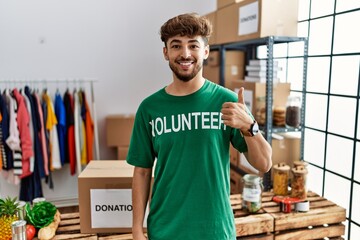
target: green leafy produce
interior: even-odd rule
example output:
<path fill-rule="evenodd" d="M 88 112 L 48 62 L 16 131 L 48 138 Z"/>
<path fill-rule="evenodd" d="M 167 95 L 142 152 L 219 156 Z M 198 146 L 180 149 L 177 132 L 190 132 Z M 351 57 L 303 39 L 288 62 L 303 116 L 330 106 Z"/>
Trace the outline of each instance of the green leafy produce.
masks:
<path fill-rule="evenodd" d="M 45 201 L 37 203 L 31 208 L 29 204 L 27 203 L 25 207 L 27 219 L 35 228 L 42 228 L 47 226 L 54 220 L 54 216 L 57 210 L 57 208 L 52 203 Z"/>

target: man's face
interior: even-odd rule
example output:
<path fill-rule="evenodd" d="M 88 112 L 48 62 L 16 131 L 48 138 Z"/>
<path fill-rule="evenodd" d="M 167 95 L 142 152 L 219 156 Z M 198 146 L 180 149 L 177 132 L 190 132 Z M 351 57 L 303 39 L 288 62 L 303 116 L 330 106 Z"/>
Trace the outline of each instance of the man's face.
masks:
<path fill-rule="evenodd" d="M 169 61 L 169 65 L 171 69 L 177 78 L 182 81 L 187 82 L 194 78 L 198 74 L 202 68 L 204 59 L 208 58 L 209 52 L 209 45 L 205 46 L 203 39 L 199 36 L 190 38 L 186 36 L 176 36 L 171 38 L 167 42 L 167 47 L 164 47 L 163 51 L 164 53 L 165 59 Z"/>

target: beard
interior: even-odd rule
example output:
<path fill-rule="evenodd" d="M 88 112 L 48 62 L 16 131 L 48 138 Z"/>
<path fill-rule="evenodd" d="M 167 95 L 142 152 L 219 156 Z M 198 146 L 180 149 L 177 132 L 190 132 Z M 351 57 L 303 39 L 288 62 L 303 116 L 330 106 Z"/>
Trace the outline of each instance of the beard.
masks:
<path fill-rule="evenodd" d="M 199 72 L 202 68 L 202 64 L 200 63 L 196 60 L 192 60 L 194 65 L 194 66 L 193 70 L 189 73 L 182 73 L 178 66 L 176 62 L 181 61 L 185 61 L 189 59 L 180 58 L 182 59 L 180 59 L 175 61 L 175 63 L 170 61 L 169 60 L 169 65 L 171 69 L 178 79 L 184 82 L 188 82 L 194 78 Z"/>

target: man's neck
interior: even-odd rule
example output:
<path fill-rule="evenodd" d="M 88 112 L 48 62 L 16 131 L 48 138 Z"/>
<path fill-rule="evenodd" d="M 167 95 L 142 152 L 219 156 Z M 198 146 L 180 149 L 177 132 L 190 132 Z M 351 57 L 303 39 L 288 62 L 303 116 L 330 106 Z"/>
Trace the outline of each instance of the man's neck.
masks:
<path fill-rule="evenodd" d="M 165 90 L 168 94 L 176 96 L 185 96 L 193 93 L 197 91 L 202 87 L 205 82 L 205 80 L 201 75 L 200 77 L 196 77 L 191 80 L 187 82 L 182 81 L 176 78 L 174 78 L 173 82 L 165 88 Z"/>

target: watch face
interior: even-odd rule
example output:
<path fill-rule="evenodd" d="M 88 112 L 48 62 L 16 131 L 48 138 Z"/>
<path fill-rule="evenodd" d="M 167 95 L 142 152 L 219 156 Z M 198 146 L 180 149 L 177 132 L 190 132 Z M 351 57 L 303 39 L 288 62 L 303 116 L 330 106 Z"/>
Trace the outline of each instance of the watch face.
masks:
<path fill-rule="evenodd" d="M 259 131 L 259 127 L 257 122 L 255 121 L 253 125 L 252 124 L 252 128 L 251 131 L 253 135 L 256 135 Z"/>

